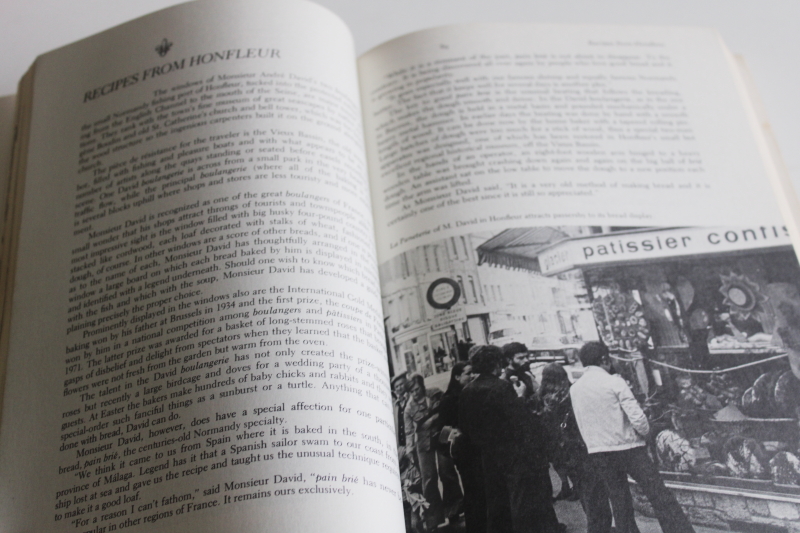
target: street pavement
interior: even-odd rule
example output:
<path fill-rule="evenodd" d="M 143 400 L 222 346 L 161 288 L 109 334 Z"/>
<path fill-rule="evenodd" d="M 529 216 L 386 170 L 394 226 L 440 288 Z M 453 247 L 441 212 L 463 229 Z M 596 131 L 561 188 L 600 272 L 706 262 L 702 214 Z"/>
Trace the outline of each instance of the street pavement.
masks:
<path fill-rule="evenodd" d="M 587 527 L 585 515 L 579 501 L 557 501 L 554 505 L 559 521 L 567 526 L 567 533 L 586 533 Z M 662 533 L 661 529 L 656 519 L 644 516 L 637 513 L 636 520 L 641 533 Z M 555 493 L 559 493 L 561 486 L 560 479 L 551 467 L 550 474 Z M 694 525 L 695 533 L 720 533 L 724 530 Z M 464 523 L 462 518 L 461 522 L 450 529 L 454 533 L 459 533 L 464 531 Z"/>
<path fill-rule="evenodd" d="M 579 501 L 572 502 L 570 501 L 558 501 L 554 505 L 559 521 L 567 525 L 567 533 L 585 533 L 587 530 L 586 518 Z M 654 518 L 643 516 L 637 513 L 636 520 L 641 533 L 661 533 L 661 529 L 657 520 Z M 694 525 L 695 533 L 719 533 L 724 530 Z M 554 489 L 557 494 L 561 487 L 560 479 L 551 467 L 550 474 Z"/>
<path fill-rule="evenodd" d="M 586 518 L 579 502 L 557 501 L 554 506 L 560 522 L 567 524 L 567 533 L 584 533 L 587 531 Z M 641 533 L 662 533 L 657 519 L 643 516 L 637 513 L 636 521 Z M 695 533 L 719 533 L 724 530 L 694 525 Z"/>

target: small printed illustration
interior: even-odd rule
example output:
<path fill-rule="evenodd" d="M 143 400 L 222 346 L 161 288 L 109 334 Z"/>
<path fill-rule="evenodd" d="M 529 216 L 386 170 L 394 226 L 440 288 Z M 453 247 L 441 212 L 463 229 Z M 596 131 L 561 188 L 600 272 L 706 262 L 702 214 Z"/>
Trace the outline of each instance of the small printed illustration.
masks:
<path fill-rule="evenodd" d="M 164 38 L 159 44 L 159 45 L 155 47 L 155 51 L 157 52 L 160 57 L 165 57 L 173 45 L 173 43 Z"/>
<path fill-rule="evenodd" d="M 686 533 L 712 528 L 737 531 L 792 531 L 800 515 L 800 267 L 786 227 L 631 227 L 549 226 L 456 235 L 410 249 L 380 265 L 386 340 L 390 367 L 407 531 L 418 533 L 438 531 L 494 532 L 507 531 L 618 533 Z"/>

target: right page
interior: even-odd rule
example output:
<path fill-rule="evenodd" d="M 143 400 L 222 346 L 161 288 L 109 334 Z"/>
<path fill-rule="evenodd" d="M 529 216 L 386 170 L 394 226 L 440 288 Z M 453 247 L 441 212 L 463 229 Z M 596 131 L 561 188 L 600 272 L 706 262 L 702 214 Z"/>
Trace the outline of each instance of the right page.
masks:
<path fill-rule="evenodd" d="M 556 532 L 565 522 L 570 530 L 609 531 L 613 514 L 616 530 L 636 531 L 655 517 L 665 532 L 689 531 L 699 525 L 746 531 L 755 523 L 787 529 L 800 515 L 800 461 L 798 457 L 800 270 L 794 249 L 796 203 L 745 74 L 714 31 L 702 29 L 476 24 L 423 31 L 386 43 L 360 58 L 359 68 L 402 481 L 408 529 L 417 530 L 456 522 L 471 530 L 536 527 Z"/>

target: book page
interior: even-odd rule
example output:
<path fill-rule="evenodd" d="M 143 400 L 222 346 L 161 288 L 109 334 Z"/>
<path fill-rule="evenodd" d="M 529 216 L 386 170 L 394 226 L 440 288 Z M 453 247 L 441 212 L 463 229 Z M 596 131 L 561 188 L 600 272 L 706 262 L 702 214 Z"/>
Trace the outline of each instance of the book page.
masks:
<path fill-rule="evenodd" d="M 770 155 L 766 159 L 768 166 L 768 172 L 782 216 L 787 223 L 795 246 L 799 245 L 797 228 L 800 228 L 800 199 L 792 182 L 782 156 L 770 122 L 762 103 L 756 86 L 744 57 L 731 54 L 736 66 L 736 71 L 741 81 L 739 85 L 740 89 L 744 94 L 743 98 L 747 108 L 751 114 L 753 123 L 758 125 L 762 133 L 761 138 L 762 150 Z"/>
<path fill-rule="evenodd" d="M 395 531 L 403 528 L 395 446 L 352 39 L 343 24 L 327 11 L 306 2 L 192 2 L 148 16 L 38 58 L 30 76 L 32 109 L 24 118 L 26 150 L 18 237 L 9 340 L 8 380 L 0 440 L 0 506 L 4 531 Z"/>
<path fill-rule="evenodd" d="M 656 527 L 641 515 L 655 516 L 664 531 L 692 531 L 692 526 L 749 527 L 754 523 L 791 528 L 793 518 L 772 511 L 796 489 L 798 460 L 797 409 L 800 399 L 800 268 L 795 251 L 797 201 L 781 176 L 777 153 L 762 133 L 769 128 L 738 65 L 714 31 L 701 29 L 502 25 L 472 25 L 427 30 L 386 43 L 360 57 L 359 68 L 397 434 L 408 532 L 448 525 L 475 529 L 560 531 L 606 531 L 647 529 Z M 769 504 L 760 513 L 749 506 L 756 498 Z"/>
<path fill-rule="evenodd" d="M 359 67 L 380 260 L 418 240 L 433 235 L 449 236 L 447 228 L 483 228 L 517 224 L 670 225 L 674 224 L 777 223 L 781 220 L 771 189 L 765 182 L 768 172 L 751 116 L 746 114 L 731 58 L 714 31 L 698 29 L 511 25 L 477 25 L 440 28 L 405 36 L 378 47 L 360 58 Z"/>

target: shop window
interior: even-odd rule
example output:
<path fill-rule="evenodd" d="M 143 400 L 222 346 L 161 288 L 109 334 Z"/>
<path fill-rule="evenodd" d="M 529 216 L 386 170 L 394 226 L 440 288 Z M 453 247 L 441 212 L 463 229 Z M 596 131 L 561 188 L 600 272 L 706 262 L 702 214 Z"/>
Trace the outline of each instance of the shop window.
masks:
<path fill-rule="evenodd" d="M 456 278 L 460 288 L 462 297 L 462 303 L 466 304 L 467 302 L 467 297 L 463 281 L 463 278 L 460 276 L 456 276 Z"/>
<path fill-rule="evenodd" d="M 612 350 L 616 368 L 645 402 L 655 438 L 653 448 L 664 476 L 678 481 L 773 493 L 800 495 L 800 471 L 798 421 L 800 401 L 800 382 L 790 369 L 780 331 L 794 308 L 800 310 L 800 266 L 791 250 L 758 253 L 718 254 L 645 265 L 626 265 L 596 270 L 586 275 L 598 335 Z"/>
<path fill-rule="evenodd" d="M 420 300 L 419 293 L 418 289 L 414 289 L 409 295 L 409 307 L 410 319 L 413 323 L 419 321 L 422 317 L 421 315 L 422 311 L 420 307 Z"/>
<path fill-rule="evenodd" d="M 557 313 L 557 317 L 561 334 L 565 335 L 569 333 L 565 322 L 561 312 L 560 311 Z"/>
<path fill-rule="evenodd" d="M 472 276 L 468 276 L 468 281 L 472 292 L 473 300 L 474 298 L 474 303 L 478 303 L 478 298 L 476 288 L 473 277 Z"/>
<path fill-rule="evenodd" d="M 405 311 L 405 300 L 404 295 L 400 295 L 398 299 L 398 309 L 399 321 L 402 325 L 408 321 L 408 317 Z"/>
<path fill-rule="evenodd" d="M 388 314 L 391 316 L 396 317 L 396 312 L 394 299 L 391 299 L 387 301 L 386 306 L 388 310 Z"/>

